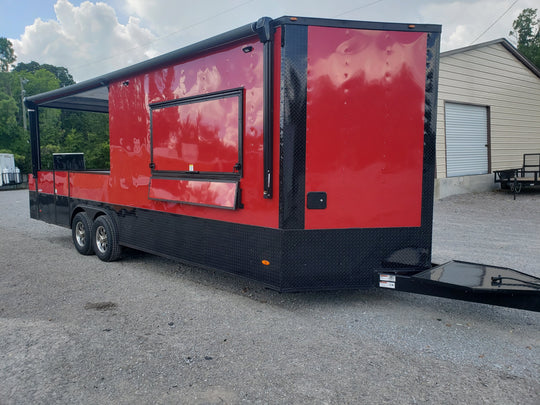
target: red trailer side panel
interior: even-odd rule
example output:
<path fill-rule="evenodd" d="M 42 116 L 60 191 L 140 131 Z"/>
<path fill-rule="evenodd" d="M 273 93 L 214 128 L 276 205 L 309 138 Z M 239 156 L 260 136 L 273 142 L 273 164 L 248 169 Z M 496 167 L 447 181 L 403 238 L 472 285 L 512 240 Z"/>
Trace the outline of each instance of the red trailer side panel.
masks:
<path fill-rule="evenodd" d="M 75 172 L 71 172 L 69 177 L 70 185 L 70 194 L 71 198 L 75 198 L 85 200 L 104 202 L 110 202 L 110 176 L 105 173 L 95 173 Z"/>
<path fill-rule="evenodd" d="M 60 196 L 64 196 L 69 197 L 69 189 L 68 176 L 68 172 L 56 171 L 55 172 L 55 177 L 54 175 L 55 185 L 55 194 L 59 195 Z"/>
<path fill-rule="evenodd" d="M 277 187 L 273 199 L 263 199 L 263 46 L 256 37 L 213 51 L 205 56 L 136 76 L 111 84 L 109 90 L 110 141 L 111 155 L 111 176 L 108 199 L 110 203 L 197 217 L 253 225 L 277 228 L 279 224 L 279 197 Z M 189 171 L 192 163 L 194 171 L 226 172 L 231 173 L 240 149 L 242 156 L 242 176 L 239 181 L 242 207 L 234 210 L 158 201 L 149 199 L 149 186 L 152 173 L 149 166 L 152 161 L 151 129 L 156 130 L 153 148 L 156 170 Z M 227 133 L 228 118 L 234 119 L 238 114 L 235 104 L 237 97 L 191 104 L 184 104 L 163 109 L 155 108 L 152 112 L 165 115 L 163 120 L 158 119 L 155 129 L 150 121 L 150 104 L 187 100 L 191 97 L 243 88 L 243 138 L 240 146 L 237 134 Z M 174 143 L 179 126 L 202 123 L 207 128 L 214 128 L 222 141 L 213 146 L 209 142 L 207 150 L 198 150 L 186 140 L 183 145 Z M 216 120 L 205 114 L 205 122 L 194 119 L 197 112 L 187 110 L 200 108 L 206 114 L 216 110 Z M 169 138 L 164 123 L 170 120 L 173 137 Z M 174 109 L 181 116 L 191 118 L 174 122 Z M 274 165 L 274 178 L 278 178 L 279 165 Z M 194 198 L 198 201 L 205 201 L 202 195 Z M 213 154 L 218 160 L 210 161 Z"/>
<path fill-rule="evenodd" d="M 48 194 L 54 194 L 54 173 L 50 171 L 40 171 L 42 172 L 38 172 L 38 192 Z"/>
<path fill-rule="evenodd" d="M 35 175 L 29 174 L 28 177 L 28 187 L 30 191 L 35 191 L 36 189 L 36 180 L 34 176 Z"/>
<path fill-rule="evenodd" d="M 355 228 L 416 227 L 421 226 L 422 181 L 424 133 L 424 108 L 427 34 L 415 32 L 400 32 L 317 27 L 311 26 L 308 32 L 308 75 L 306 151 L 306 192 L 327 192 L 327 209 L 306 209 L 305 219 L 306 229 Z"/>

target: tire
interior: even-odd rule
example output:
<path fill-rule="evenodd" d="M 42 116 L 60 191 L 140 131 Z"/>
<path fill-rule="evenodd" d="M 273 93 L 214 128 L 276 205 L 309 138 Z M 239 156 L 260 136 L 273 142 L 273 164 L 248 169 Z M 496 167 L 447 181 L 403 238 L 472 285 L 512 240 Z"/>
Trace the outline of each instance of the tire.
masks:
<path fill-rule="evenodd" d="M 92 243 L 94 252 L 99 259 L 106 262 L 110 262 L 119 259 L 121 252 L 121 247 L 119 244 L 119 233 L 115 222 L 107 215 L 102 215 L 95 220 L 92 227 Z"/>
<path fill-rule="evenodd" d="M 511 184 L 510 182 L 510 190 L 515 193 L 517 194 L 521 192 L 522 186 L 521 182 L 520 184 L 519 182 L 514 185 L 513 181 Z"/>
<path fill-rule="evenodd" d="M 72 224 L 72 239 L 75 247 L 80 254 L 85 255 L 90 255 L 94 253 L 92 242 L 92 228 L 90 220 L 85 212 L 80 212 L 75 215 Z"/>

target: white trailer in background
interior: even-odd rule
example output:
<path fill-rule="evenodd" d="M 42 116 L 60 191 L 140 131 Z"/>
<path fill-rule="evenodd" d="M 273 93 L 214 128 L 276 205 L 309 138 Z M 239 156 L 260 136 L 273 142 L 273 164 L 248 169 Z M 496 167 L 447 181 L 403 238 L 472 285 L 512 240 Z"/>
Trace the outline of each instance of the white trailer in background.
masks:
<path fill-rule="evenodd" d="M 22 181 L 22 177 L 19 169 L 15 165 L 14 155 L 6 153 L 0 153 L 0 186 L 8 185 L 13 184 L 20 184 Z"/>

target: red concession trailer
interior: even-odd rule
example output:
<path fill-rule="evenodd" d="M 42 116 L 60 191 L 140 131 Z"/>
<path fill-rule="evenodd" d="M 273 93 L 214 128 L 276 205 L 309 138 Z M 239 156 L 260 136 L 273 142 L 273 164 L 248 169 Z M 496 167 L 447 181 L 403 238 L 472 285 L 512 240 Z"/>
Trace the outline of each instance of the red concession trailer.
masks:
<path fill-rule="evenodd" d="M 94 253 L 105 262 L 118 259 L 124 246 L 255 279 L 279 291 L 383 287 L 458 298 L 530 309 L 539 309 L 538 286 L 533 278 L 510 291 L 500 287 L 505 277 L 495 280 L 479 278 L 489 272 L 472 264 L 451 262 L 444 268 L 432 266 L 431 259 L 436 116 L 440 26 L 285 17 L 274 19 L 266 18 L 162 56 L 78 84 L 30 97 L 26 101 L 30 113 L 33 172 L 30 182 L 30 217 L 71 228 L 76 249 L 86 255 Z M 110 171 L 89 171 L 63 157 L 64 165 L 54 170 L 41 169 L 39 113 L 44 107 L 108 113 L 110 140 Z M 476 274 L 470 286 L 446 282 L 459 268 Z M 467 291 L 489 284 L 492 288 L 471 294 Z"/>

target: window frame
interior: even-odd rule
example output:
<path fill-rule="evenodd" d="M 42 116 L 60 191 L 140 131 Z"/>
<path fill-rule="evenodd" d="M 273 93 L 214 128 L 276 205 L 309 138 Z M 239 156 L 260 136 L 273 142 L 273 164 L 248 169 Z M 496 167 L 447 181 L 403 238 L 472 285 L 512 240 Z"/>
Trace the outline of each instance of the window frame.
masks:
<path fill-rule="evenodd" d="M 186 179 L 197 179 L 206 180 L 208 179 L 237 180 L 243 177 L 243 148 L 244 126 L 244 88 L 240 87 L 231 89 L 176 99 L 153 103 L 149 104 L 150 110 L 150 166 L 152 176 L 181 178 Z M 156 165 L 154 159 L 154 143 L 153 124 L 154 120 L 153 115 L 154 111 L 183 105 L 192 104 L 229 98 L 234 98 L 235 96 L 238 100 L 238 160 L 239 168 L 230 172 L 193 171 L 185 170 L 162 170 L 156 169 Z"/>

